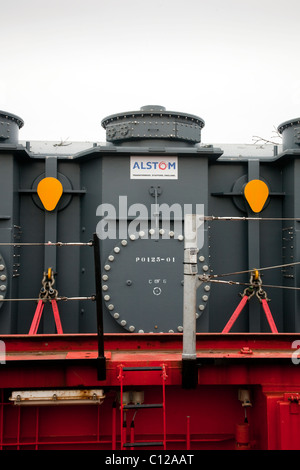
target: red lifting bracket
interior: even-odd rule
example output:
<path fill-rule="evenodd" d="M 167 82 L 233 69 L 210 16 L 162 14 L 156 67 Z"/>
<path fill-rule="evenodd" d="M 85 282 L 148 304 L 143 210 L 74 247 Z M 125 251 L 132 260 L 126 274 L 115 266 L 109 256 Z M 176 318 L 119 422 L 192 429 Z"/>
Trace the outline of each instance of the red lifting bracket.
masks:
<path fill-rule="evenodd" d="M 48 272 L 44 272 L 42 283 L 42 287 L 40 291 L 38 304 L 36 309 L 32 323 L 29 332 L 30 335 L 33 335 L 37 333 L 39 325 L 42 315 L 44 307 L 46 301 L 50 301 L 52 306 L 53 313 L 57 331 L 58 334 L 63 334 L 63 333 L 57 302 L 57 297 L 58 293 L 56 289 L 53 289 L 54 281 L 55 283 L 53 269 L 49 267 Z"/>
<path fill-rule="evenodd" d="M 251 274 L 250 280 L 250 284 L 244 291 L 242 295 L 242 299 L 221 333 L 228 333 L 239 316 L 247 302 L 255 295 L 256 295 L 259 300 L 262 304 L 264 311 L 272 333 L 278 333 L 278 331 L 268 305 L 268 300 L 266 292 L 262 288 L 262 281 L 258 270 L 254 270 Z"/>

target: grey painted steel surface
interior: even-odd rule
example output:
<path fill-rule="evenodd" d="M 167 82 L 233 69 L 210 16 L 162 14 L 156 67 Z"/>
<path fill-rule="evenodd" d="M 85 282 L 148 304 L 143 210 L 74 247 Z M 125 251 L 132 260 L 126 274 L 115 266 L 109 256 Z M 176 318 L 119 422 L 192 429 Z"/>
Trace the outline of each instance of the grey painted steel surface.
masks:
<path fill-rule="evenodd" d="M 259 178 L 267 183 L 271 194 L 259 216 L 267 218 L 300 218 L 300 149 L 295 139 L 296 118 L 287 127 L 279 126 L 283 136 L 283 147 L 266 146 L 257 149 L 253 146 L 205 145 L 200 142 L 204 121 L 196 116 L 169 112 L 162 107 L 150 106 L 135 112 L 112 115 L 102 121 L 110 142 L 89 144 L 71 143 L 66 147 L 51 143 L 24 143 L 18 140 L 18 132 L 23 124 L 23 120 L 9 120 L 17 132 L 11 141 L 3 137 L 0 143 L 0 242 L 89 242 L 101 219 L 96 210 L 103 203 L 116 207 L 118 229 L 127 210 L 120 214 L 120 196 L 126 197 L 127 209 L 138 203 L 144 204 L 149 215 L 153 204 L 177 204 L 183 209 L 185 205 L 204 204 L 205 215 L 241 217 L 255 216 L 243 195 L 244 186 L 250 179 Z M 151 220 L 147 217 L 141 221 L 144 234 L 135 238 L 108 239 L 101 241 L 101 261 L 103 272 L 103 299 L 105 332 L 181 332 L 183 324 L 183 241 L 175 220 L 171 219 L 170 229 L 175 235 L 166 240 L 161 233 L 157 239 L 150 238 Z M 198 272 L 220 274 L 299 261 L 299 223 L 295 221 L 213 221 L 204 222 L 204 245 L 198 253 Z M 0 246 L 0 262 L 4 267 L 0 273 L 0 294 L 5 298 L 38 298 L 44 269 L 51 267 L 57 272 L 55 285 L 61 297 L 91 296 L 95 291 L 93 252 L 92 247 Z M 239 302 L 243 286 L 203 283 L 197 291 L 197 331 L 218 332 L 222 330 Z M 277 329 L 284 332 L 300 331 L 298 291 L 266 288 Z M 96 307 L 94 301 L 75 301 L 58 302 L 64 333 L 96 332 Z M 4 302 L 0 301 L 0 330 L 2 334 L 28 333 L 36 305 L 34 301 Z M 177 177 L 170 179 L 131 178 L 131 157 L 141 162 L 176 159 L 178 171 Z M 253 298 L 233 327 L 234 332 L 268 332 L 269 328 L 259 303 Z M 58 178 L 65 188 L 57 209 L 50 213 L 45 210 L 37 194 L 37 185 L 46 175 Z M 263 284 L 293 287 L 299 286 L 299 267 L 292 266 L 263 272 Z M 51 310 L 47 304 L 40 332 L 55 333 L 55 327 Z M 223 278 L 248 283 L 250 275 L 244 274 Z M 135 219 L 134 210 L 127 222 L 129 226 Z M 293 139 L 285 138 L 285 133 L 292 131 Z"/>

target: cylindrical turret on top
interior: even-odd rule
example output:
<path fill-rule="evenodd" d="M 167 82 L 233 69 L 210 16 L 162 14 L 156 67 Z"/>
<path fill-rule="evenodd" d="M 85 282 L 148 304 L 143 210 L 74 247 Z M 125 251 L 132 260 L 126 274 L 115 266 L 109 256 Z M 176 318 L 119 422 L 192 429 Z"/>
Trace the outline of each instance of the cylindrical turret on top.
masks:
<path fill-rule="evenodd" d="M 294 149 L 300 150 L 300 118 L 297 118 L 286 121 L 279 125 L 277 129 L 280 134 L 282 134 L 282 142 L 283 150 Z"/>
<path fill-rule="evenodd" d="M 167 111 L 165 107 L 156 105 L 143 106 L 139 111 L 132 111 L 111 115 L 102 120 L 101 125 L 106 131 L 106 137 L 107 141 L 122 144 L 123 142 L 148 140 L 157 141 L 165 140 L 184 143 L 186 145 L 194 145 L 201 141 L 201 130 L 205 124 L 204 120 L 197 116 L 171 111 Z"/>
<path fill-rule="evenodd" d="M 24 121 L 19 117 L 13 114 L 4 111 L 0 111 L 0 143 L 11 144 L 17 144 L 19 136 L 19 129 L 23 127 Z"/>

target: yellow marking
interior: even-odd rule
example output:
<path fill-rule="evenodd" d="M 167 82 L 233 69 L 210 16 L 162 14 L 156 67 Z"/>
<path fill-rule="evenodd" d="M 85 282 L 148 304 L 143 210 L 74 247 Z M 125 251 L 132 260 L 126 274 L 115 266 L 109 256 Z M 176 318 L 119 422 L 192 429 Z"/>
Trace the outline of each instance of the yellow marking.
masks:
<path fill-rule="evenodd" d="M 269 195 L 269 190 L 267 184 L 260 180 L 250 180 L 245 187 L 244 192 L 245 197 L 249 205 L 253 212 L 258 213 L 262 210 Z"/>
<path fill-rule="evenodd" d="M 52 177 L 48 177 L 41 180 L 37 187 L 37 192 L 40 199 L 44 207 L 48 211 L 53 211 L 57 205 L 62 195 L 63 191 L 63 187 L 59 180 Z"/>

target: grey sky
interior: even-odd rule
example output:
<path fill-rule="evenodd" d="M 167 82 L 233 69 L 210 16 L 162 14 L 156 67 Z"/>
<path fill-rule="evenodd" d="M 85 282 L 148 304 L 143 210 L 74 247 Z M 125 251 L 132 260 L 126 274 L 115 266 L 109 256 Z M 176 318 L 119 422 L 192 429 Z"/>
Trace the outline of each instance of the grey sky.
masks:
<path fill-rule="evenodd" d="M 17 114 L 24 119 L 25 125 L 20 134 L 21 140 L 42 140 L 105 141 L 105 134 L 100 124 L 102 119 L 110 114 L 137 109 L 146 104 L 160 104 L 171 110 L 196 114 L 206 121 L 201 140 L 206 143 L 251 143 L 255 134 L 271 139 L 273 128 L 283 121 L 300 116 L 300 67 L 299 58 L 300 28 L 300 0 L 179 0 L 15 0 L 11 2 L 0 0 L 1 67 L 0 82 L 0 109 Z"/>

